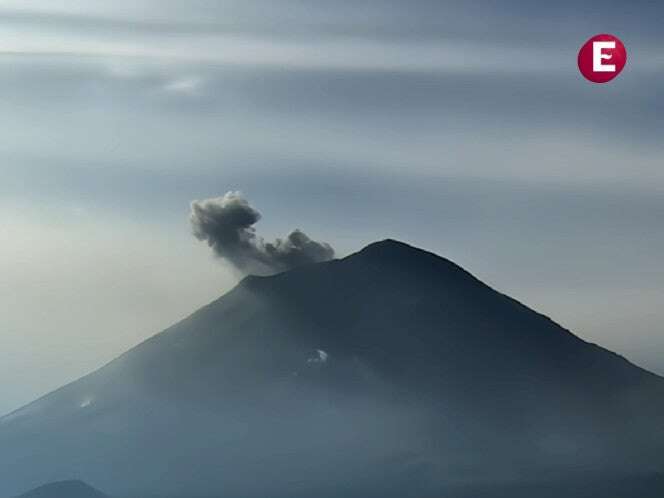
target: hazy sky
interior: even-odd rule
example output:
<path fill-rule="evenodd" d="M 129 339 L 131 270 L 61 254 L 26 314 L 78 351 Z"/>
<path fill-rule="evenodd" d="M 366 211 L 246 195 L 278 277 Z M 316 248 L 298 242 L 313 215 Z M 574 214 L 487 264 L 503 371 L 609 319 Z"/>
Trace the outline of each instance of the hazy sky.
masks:
<path fill-rule="evenodd" d="M 548 315 L 582 337 L 619 352 L 642 365 L 664 374 L 664 161 L 664 100 L 664 7 L 645 1 L 534 2 L 529 1 L 281 0 L 138 0 L 95 1 L 9 0 L 0 3 L 0 267 L 0 412 L 6 412 L 91 370 L 231 288 L 235 279 L 191 233 L 187 221 L 189 202 L 240 189 L 264 215 L 258 229 L 270 238 L 299 227 L 317 239 L 330 241 L 343 256 L 378 238 L 397 238 L 448 256 L 488 283 Z M 630 54 L 624 73 L 609 85 L 591 85 L 576 70 L 576 52 L 585 39 L 603 31 L 621 36 Z"/>

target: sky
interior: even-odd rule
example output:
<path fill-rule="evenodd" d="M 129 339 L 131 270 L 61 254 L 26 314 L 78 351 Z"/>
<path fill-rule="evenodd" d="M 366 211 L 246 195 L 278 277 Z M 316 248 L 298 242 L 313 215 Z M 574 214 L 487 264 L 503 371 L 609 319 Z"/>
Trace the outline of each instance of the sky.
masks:
<path fill-rule="evenodd" d="M 284 236 L 296 227 L 333 245 L 342 257 L 377 239 L 396 238 L 450 258 L 489 284 L 549 316 L 583 338 L 600 344 L 664 375 L 664 230 L 663 103 L 664 77 L 664 6 L 642 0 L 577 2 L 386 0 L 339 1 L 263 0 L 140 0 L 94 1 L 0 0 L 0 275 L 0 413 L 8 412 L 94 369 L 232 288 L 238 277 L 192 235 L 188 222 L 189 202 L 240 190 L 263 215 L 256 228 L 267 237 Z M 606 31 L 621 37 L 630 56 L 625 71 L 609 85 L 594 85 L 583 80 L 576 67 L 576 52 L 588 38 Z"/>

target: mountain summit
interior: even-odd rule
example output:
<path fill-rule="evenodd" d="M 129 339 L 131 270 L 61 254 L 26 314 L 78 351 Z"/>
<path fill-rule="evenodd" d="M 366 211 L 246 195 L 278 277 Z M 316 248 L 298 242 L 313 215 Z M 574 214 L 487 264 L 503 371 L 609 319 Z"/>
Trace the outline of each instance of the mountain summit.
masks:
<path fill-rule="evenodd" d="M 449 260 L 393 240 L 384 240 L 343 259 L 308 265 L 270 277 L 248 277 L 229 293 L 133 349 L 97 371 L 38 400 L 0 420 L 0 468 L 12 470 L 0 484 L 0 494 L 75 474 L 98 483 L 115 495 L 130 494 L 259 497 L 336 496 L 438 496 L 450 486 L 544 480 L 585 472 L 617 476 L 660 471 L 664 437 L 664 380 L 595 345 L 587 343 L 544 316 L 495 291 Z"/>

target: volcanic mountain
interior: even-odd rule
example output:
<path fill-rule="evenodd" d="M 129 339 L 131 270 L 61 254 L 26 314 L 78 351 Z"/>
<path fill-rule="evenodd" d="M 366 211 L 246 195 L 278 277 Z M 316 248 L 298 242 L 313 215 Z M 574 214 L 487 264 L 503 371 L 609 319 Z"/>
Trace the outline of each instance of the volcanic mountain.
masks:
<path fill-rule="evenodd" d="M 98 484 L 115 495 L 262 497 L 335 496 L 426 497 L 473 485 L 507 486 L 578 479 L 580 475 L 634 478 L 664 470 L 664 380 L 593 344 L 587 343 L 547 318 L 487 286 L 451 261 L 398 242 L 386 239 L 343 259 L 309 265 L 269 277 L 247 277 L 232 291 L 96 371 L 0 419 L 0 495 L 75 475 Z"/>

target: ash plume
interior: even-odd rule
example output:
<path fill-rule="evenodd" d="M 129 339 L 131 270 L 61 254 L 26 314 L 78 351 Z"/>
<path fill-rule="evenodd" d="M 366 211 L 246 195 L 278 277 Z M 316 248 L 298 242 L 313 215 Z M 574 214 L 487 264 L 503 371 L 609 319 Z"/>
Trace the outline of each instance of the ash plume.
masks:
<path fill-rule="evenodd" d="M 269 243 L 256 233 L 254 226 L 261 218 L 261 214 L 238 192 L 231 191 L 220 197 L 191 202 L 190 221 L 193 233 L 197 239 L 207 242 L 217 256 L 222 258 L 243 274 L 270 274 L 287 270 L 303 264 L 326 261 L 334 258 L 334 250 L 329 244 L 310 239 L 305 233 L 298 229 L 294 230 L 284 238 L 279 238 Z"/>

